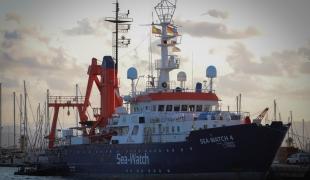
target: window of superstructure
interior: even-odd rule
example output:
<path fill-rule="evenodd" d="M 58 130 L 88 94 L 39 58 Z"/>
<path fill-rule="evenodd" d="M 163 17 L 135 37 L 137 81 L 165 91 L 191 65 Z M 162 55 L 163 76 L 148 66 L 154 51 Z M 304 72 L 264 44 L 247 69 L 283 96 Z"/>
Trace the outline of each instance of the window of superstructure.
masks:
<path fill-rule="evenodd" d="M 156 105 L 153 105 L 152 107 L 152 111 L 156 111 Z"/>
<path fill-rule="evenodd" d="M 177 126 L 177 132 L 180 132 L 180 128 L 181 127 Z"/>
<path fill-rule="evenodd" d="M 163 131 L 162 125 L 160 124 L 158 124 L 158 132 L 161 134 Z"/>
<path fill-rule="evenodd" d="M 173 134 L 175 130 L 173 125 L 171 129 L 171 130 Z"/>
<path fill-rule="evenodd" d="M 172 111 L 172 105 L 167 105 L 166 107 L 166 111 Z"/>
<path fill-rule="evenodd" d="M 196 107 L 196 111 L 199 112 L 203 111 L 202 110 L 202 105 L 197 105 Z"/>
<path fill-rule="evenodd" d="M 186 105 L 182 105 L 181 107 L 181 111 L 187 111 L 188 106 Z"/>
<path fill-rule="evenodd" d="M 176 112 L 180 111 L 180 105 L 174 105 L 174 111 L 178 111 Z"/>
<path fill-rule="evenodd" d="M 137 125 L 135 125 L 132 131 L 132 135 L 137 135 L 138 134 L 139 126 Z"/>
<path fill-rule="evenodd" d="M 205 111 L 211 111 L 211 106 L 209 105 L 204 105 L 203 107 L 203 111 L 207 112 Z"/>
<path fill-rule="evenodd" d="M 158 111 L 164 111 L 165 109 L 165 105 L 158 105 Z"/>
<path fill-rule="evenodd" d="M 195 105 L 189 105 L 189 110 L 190 112 L 194 112 L 195 110 Z"/>

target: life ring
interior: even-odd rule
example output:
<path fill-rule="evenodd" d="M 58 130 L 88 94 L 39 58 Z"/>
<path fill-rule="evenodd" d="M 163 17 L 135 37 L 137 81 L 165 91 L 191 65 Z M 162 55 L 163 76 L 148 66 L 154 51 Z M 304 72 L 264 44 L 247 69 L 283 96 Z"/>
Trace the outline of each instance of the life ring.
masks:
<path fill-rule="evenodd" d="M 162 85 L 163 88 L 167 88 L 167 83 L 165 82 L 163 82 Z"/>

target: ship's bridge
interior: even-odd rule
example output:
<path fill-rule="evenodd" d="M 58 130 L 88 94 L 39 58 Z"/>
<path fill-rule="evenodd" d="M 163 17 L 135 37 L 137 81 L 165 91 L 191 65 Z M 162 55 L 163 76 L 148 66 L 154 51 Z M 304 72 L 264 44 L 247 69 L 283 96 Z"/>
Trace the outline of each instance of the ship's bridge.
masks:
<path fill-rule="evenodd" d="M 131 112 L 155 111 L 160 112 L 203 112 L 207 111 L 218 110 L 219 106 L 219 99 L 215 93 L 211 92 L 190 92 L 182 91 L 178 92 L 172 91 L 167 91 L 165 92 L 157 92 L 139 95 L 134 98 L 131 102 Z"/>

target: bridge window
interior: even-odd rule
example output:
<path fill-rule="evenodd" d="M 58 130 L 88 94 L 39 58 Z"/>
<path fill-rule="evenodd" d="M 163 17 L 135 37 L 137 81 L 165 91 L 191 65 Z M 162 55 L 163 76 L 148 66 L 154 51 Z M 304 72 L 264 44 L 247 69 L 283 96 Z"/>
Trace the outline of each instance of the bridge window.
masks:
<path fill-rule="evenodd" d="M 172 111 L 172 105 L 167 105 L 166 107 L 166 111 Z"/>
<path fill-rule="evenodd" d="M 158 107 L 158 111 L 164 111 L 165 107 L 165 105 L 159 105 Z"/>
<path fill-rule="evenodd" d="M 171 129 L 171 130 L 173 134 L 175 130 L 173 125 Z"/>
<path fill-rule="evenodd" d="M 174 111 L 180 111 L 180 105 L 174 105 Z"/>
<path fill-rule="evenodd" d="M 203 111 L 202 110 L 202 105 L 197 105 L 196 107 L 196 111 L 199 112 Z"/>
<path fill-rule="evenodd" d="M 195 105 L 189 105 L 189 111 L 191 112 L 195 111 Z"/>
<path fill-rule="evenodd" d="M 205 105 L 204 104 L 203 111 L 211 111 L 211 106 L 209 105 Z"/>
<path fill-rule="evenodd" d="M 186 105 L 182 105 L 181 107 L 181 111 L 187 111 L 188 106 Z"/>

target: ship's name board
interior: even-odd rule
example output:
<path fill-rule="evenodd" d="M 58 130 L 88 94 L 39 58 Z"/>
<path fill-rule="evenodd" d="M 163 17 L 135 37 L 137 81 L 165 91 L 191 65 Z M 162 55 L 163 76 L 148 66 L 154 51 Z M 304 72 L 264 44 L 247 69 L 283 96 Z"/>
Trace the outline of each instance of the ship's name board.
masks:
<path fill-rule="evenodd" d="M 235 140 L 234 139 L 232 135 L 225 135 L 223 136 L 211 137 L 207 137 L 200 139 L 200 144 L 204 144 L 217 143 L 231 142 Z"/>
<path fill-rule="evenodd" d="M 150 163 L 149 157 L 145 152 L 144 155 L 140 155 L 133 153 L 128 154 L 130 155 L 123 155 L 119 153 L 118 152 L 116 158 L 117 160 L 117 164 L 120 165 L 149 165 Z"/>

